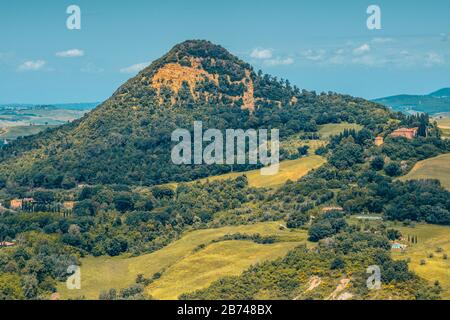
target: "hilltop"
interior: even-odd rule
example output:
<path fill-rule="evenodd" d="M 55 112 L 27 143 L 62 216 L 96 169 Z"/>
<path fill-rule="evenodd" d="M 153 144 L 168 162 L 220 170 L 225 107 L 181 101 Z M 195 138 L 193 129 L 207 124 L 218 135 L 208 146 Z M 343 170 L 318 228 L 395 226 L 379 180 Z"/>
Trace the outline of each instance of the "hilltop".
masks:
<path fill-rule="evenodd" d="M 257 169 L 253 166 L 174 166 L 170 160 L 171 132 L 177 128 L 192 128 L 193 121 L 203 120 L 203 128 L 217 128 L 222 130 L 228 128 L 278 128 L 282 139 L 299 132 L 316 132 L 319 125 L 343 122 L 356 123 L 378 131 L 393 115 L 386 108 L 359 98 L 331 93 L 318 94 L 297 88 L 288 81 L 257 72 L 249 65 L 219 46 L 203 40 L 190 40 L 177 45 L 161 58 L 157 60 L 123 85 L 107 100 L 79 120 L 25 139 L 21 139 L 0 150 L 0 181 L 13 181 L 23 186 L 55 188 L 76 183 L 107 184 L 151 185 L 176 181 L 188 181 L 217 174 Z"/>

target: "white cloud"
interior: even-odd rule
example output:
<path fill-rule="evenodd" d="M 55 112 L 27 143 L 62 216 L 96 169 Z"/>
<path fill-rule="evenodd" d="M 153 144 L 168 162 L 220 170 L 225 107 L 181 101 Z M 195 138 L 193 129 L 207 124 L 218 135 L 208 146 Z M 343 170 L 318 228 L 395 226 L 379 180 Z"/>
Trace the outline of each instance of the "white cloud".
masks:
<path fill-rule="evenodd" d="M 390 43 L 394 42 L 394 39 L 392 38 L 388 38 L 379 37 L 372 39 L 372 43 L 382 44 L 386 43 Z"/>
<path fill-rule="evenodd" d="M 58 52 L 56 54 L 57 57 L 67 58 L 71 58 L 80 57 L 84 56 L 84 51 L 79 49 L 72 49 L 70 50 Z"/>
<path fill-rule="evenodd" d="M 82 67 L 80 71 L 84 73 L 88 73 L 92 74 L 96 73 L 100 73 L 104 71 L 104 69 L 96 66 L 94 63 L 89 62 L 83 67 Z"/>
<path fill-rule="evenodd" d="M 286 65 L 290 65 L 294 63 L 294 59 L 292 58 L 285 58 L 283 59 L 278 57 L 274 59 L 269 59 L 264 61 L 264 64 L 267 66 L 273 66 Z"/>
<path fill-rule="evenodd" d="M 18 67 L 18 71 L 37 71 L 42 69 L 46 64 L 46 62 L 42 60 L 38 60 L 34 61 L 30 60 L 25 62 Z"/>
<path fill-rule="evenodd" d="M 354 49 L 353 52 L 355 55 L 359 55 L 370 52 L 371 48 L 369 44 L 366 43 L 366 44 L 361 45 L 361 46 Z"/>
<path fill-rule="evenodd" d="M 318 50 L 313 50 L 309 49 L 309 50 L 303 52 L 302 55 L 302 56 L 308 60 L 315 61 L 323 61 L 325 57 L 326 51 L 322 49 Z"/>
<path fill-rule="evenodd" d="M 444 59 L 442 55 L 432 52 L 425 54 L 425 66 L 430 67 L 434 66 L 435 65 L 439 65 L 444 64 Z"/>
<path fill-rule="evenodd" d="M 131 66 L 120 69 L 120 72 L 123 73 L 130 74 L 137 73 L 146 68 L 150 63 L 148 62 L 143 62 L 145 63 L 141 63 L 135 64 Z"/>
<path fill-rule="evenodd" d="M 251 52 L 250 57 L 257 59 L 271 59 L 273 54 L 271 49 L 268 49 L 256 48 Z"/>

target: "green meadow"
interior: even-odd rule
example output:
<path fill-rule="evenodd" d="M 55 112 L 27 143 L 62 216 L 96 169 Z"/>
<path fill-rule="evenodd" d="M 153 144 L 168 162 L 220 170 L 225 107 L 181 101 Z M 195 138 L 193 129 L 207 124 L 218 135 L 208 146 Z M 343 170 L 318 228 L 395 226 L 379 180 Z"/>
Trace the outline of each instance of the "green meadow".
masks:
<path fill-rule="evenodd" d="M 442 298 L 450 301 L 450 260 L 444 259 L 444 255 L 450 255 L 450 227 L 425 224 L 419 224 L 414 227 L 394 227 L 402 232 L 403 237 L 413 236 L 417 236 L 418 240 L 418 244 L 409 244 L 404 252 L 392 250 L 394 259 L 410 259 L 409 265 L 411 270 L 421 277 L 432 283 L 438 281 L 443 289 Z"/>

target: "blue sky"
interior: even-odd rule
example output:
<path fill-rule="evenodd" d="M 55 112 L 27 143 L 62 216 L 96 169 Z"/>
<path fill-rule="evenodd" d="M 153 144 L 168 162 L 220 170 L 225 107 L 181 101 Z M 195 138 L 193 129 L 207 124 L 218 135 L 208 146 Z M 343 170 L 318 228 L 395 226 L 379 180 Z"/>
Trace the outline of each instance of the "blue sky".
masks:
<path fill-rule="evenodd" d="M 450 0 L 409 1 L 404 0 L 288 1 L 235 0 L 147 1 L 130 0 L 126 2 L 99 0 L 48 1 L 0 1 L 0 103 L 61 103 L 101 101 L 109 97 L 119 85 L 134 75 L 142 67 L 167 52 L 173 45 L 188 39 L 206 39 L 223 46 L 258 69 L 270 74 L 287 79 L 301 88 L 320 91 L 334 91 L 369 98 L 405 93 L 427 93 L 443 87 L 450 87 Z M 367 7 L 372 4 L 379 5 L 382 15 L 382 30 L 370 30 L 366 27 Z M 67 30 L 66 25 L 66 7 L 76 3 L 81 9 L 81 30 Z"/>

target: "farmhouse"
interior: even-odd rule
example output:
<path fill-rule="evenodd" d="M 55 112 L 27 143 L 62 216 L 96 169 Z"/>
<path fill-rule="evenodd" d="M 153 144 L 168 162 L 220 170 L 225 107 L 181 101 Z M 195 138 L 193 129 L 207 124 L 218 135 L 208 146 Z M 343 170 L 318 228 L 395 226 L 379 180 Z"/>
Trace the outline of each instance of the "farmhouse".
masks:
<path fill-rule="evenodd" d="M 402 250 L 402 251 L 406 249 L 407 247 L 408 246 L 400 243 L 393 243 L 391 248 L 394 250 Z"/>
<path fill-rule="evenodd" d="M 25 198 L 23 199 L 14 199 L 10 201 L 10 209 L 14 210 L 18 210 L 22 209 L 24 204 L 34 203 L 34 199 L 32 198 Z"/>
<path fill-rule="evenodd" d="M 404 137 L 408 139 L 413 139 L 417 136 L 418 128 L 400 128 L 391 133 L 391 136 L 396 137 Z"/>
<path fill-rule="evenodd" d="M 69 210 L 73 210 L 74 206 L 75 206 L 75 202 L 73 201 L 65 201 L 63 204 L 64 209 Z"/>
<path fill-rule="evenodd" d="M 15 243 L 11 242 L 6 242 L 7 241 L 3 242 L 0 242 L 0 247 L 10 247 L 15 246 Z"/>
<path fill-rule="evenodd" d="M 380 136 L 378 136 L 377 138 L 376 136 L 374 143 L 376 146 L 380 146 L 384 144 L 384 138 Z"/>

